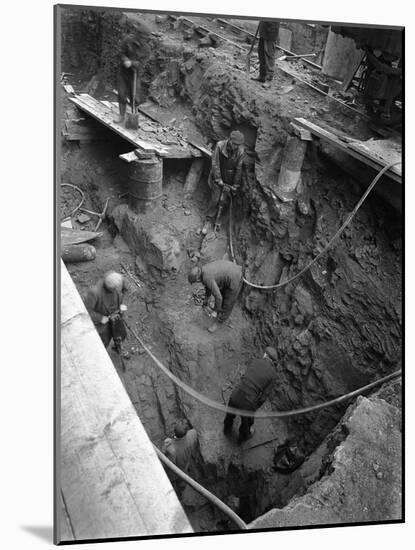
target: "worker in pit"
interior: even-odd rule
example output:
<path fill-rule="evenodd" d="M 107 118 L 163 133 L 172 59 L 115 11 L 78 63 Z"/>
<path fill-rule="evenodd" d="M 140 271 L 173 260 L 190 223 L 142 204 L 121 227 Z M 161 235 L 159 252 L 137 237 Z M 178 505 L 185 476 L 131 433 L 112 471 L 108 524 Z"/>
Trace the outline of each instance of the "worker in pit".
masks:
<path fill-rule="evenodd" d="M 218 142 L 215 147 L 212 157 L 212 165 L 208 180 L 208 184 L 211 190 L 211 198 L 208 207 L 205 224 L 202 230 L 202 234 L 207 234 L 211 222 L 217 223 L 223 208 L 227 201 L 230 193 L 235 193 L 239 190 L 242 180 L 242 171 L 245 152 L 244 144 L 245 140 L 244 135 L 239 131 L 232 131 L 229 138 Z"/>
<path fill-rule="evenodd" d="M 232 392 L 227 406 L 239 409 L 254 412 L 264 403 L 269 395 L 276 377 L 276 371 L 273 362 L 278 360 L 277 351 L 272 347 L 267 347 L 262 358 L 255 359 L 249 366 Z M 254 422 L 254 417 L 241 416 L 241 421 L 239 431 L 238 444 L 241 444 L 252 436 L 254 432 L 253 426 Z M 229 437 L 232 433 L 232 430 L 235 414 L 228 412 L 225 417 L 224 422 L 224 434 Z"/>
<path fill-rule="evenodd" d="M 209 298 L 213 295 L 215 302 L 213 310 L 217 316 L 216 320 L 207 330 L 213 334 L 229 317 L 241 291 L 243 283 L 243 274 L 242 267 L 230 261 L 224 260 L 216 260 L 201 266 L 195 266 L 189 272 L 188 279 L 191 284 L 201 282 L 205 287 L 205 297 L 203 306 L 208 308 L 209 302 Z"/>
<path fill-rule="evenodd" d="M 101 339 L 105 347 L 108 348 L 112 338 L 114 342 L 114 348 L 119 354 L 121 343 L 126 337 L 126 329 L 121 317 L 127 310 L 127 306 L 124 302 L 128 286 L 125 277 L 116 271 L 108 271 L 104 275 L 94 286 L 89 289 L 84 300 L 85 305 Z"/>
<path fill-rule="evenodd" d="M 266 87 L 270 87 L 274 74 L 276 43 L 278 37 L 280 24 L 276 21 L 260 21 L 258 29 L 259 39 L 258 47 L 259 65 L 259 76 L 252 79 L 265 84 L 263 85 Z"/>
<path fill-rule="evenodd" d="M 134 78 L 136 81 L 136 86 L 135 105 L 139 104 L 141 93 L 141 82 L 145 67 L 151 51 L 149 44 L 151 32 L 150 28 L 142 22 L 136 24 L 136 28 L 135 32 L 129 34 L 122 40 L 120 48 L 120 63 L 117 81 L 118 100 L 119 108 L 119 117 L 115 121 L 122 124 L 125 120 L 127 100 L 128 98 L 132 107 L 133 97 L 133 90 Z"/>
<path fill-rule="evenodd" d="M 187 421 L 178 421 L 174 428 L 174 438 L 166 438 L 163 444 L 162 451 L 174 464 L 184 472 L 188 473 L 191 464 L 195 457 L 198 443 L 198 434 L 194 428 L 189 428 Z M 183 491 L 185 487 L 185 482 L 178 477 L 177 474 L 170 472 L 169 477 L 175 487 L 176 491 L 180 495 Z"/>

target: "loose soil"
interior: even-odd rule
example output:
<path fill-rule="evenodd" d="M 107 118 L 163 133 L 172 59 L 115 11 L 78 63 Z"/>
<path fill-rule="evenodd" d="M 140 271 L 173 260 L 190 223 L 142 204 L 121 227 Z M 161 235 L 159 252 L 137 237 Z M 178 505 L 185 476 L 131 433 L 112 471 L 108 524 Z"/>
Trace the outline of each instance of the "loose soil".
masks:
<path fill-rule="evenodd" d="M 396 212 L 376 194 L 370 197 L 334 247 L 303 278 L 276 293 L 263 293 L 245 288 L 227 326 L 213 336 L 206 330 L 211 321 L 195 301 L 198 288 L 187 284 L 187 270 L 196 263 L 229 256 L 228 235 L 229 211 L 225 212 L 220 233 L 203 238 L 200 232 L 209 195 L 206 169 L 194 196 L 186 199 L 183 186 L 191 161 L 165 161 L 162 200 L 147 213 L 133 211 L 125 195 L 126 168 L 117 155 L 131 150 L 131 145 L 109 132 L 102 131 L 103 140 L 80 144 L 62 141 L 61 180 L 79 186 L 86 194 L 85 208 L 100 213 L 107 198 L 111 196 L 102 236 L 94 242 L 98 252 L 93 262 L 66 265 L 81 295 L 106 271 L 125 265 L 140 279 L 140 289 L 132 283 L 128 301 L 127 320 L 166 366 L 192 387 L 212 399 L 225 404 L 244 367 L 269 344 L 279 350 L 278 381 L 264 410 L 288 410 L 309 406 L 353 390 L 400 367 L 401 330 L 401 222 Z M 267 91 L 245 75 L 243 53 L 223 42 L 217 48 L 199 49 L 195 40 L 184 41 L 182 31 L 165 18 L 157 25 L 154 14 L 143 16 L 161 36 L 145 74 L 145 108 L 164 123 L 170 123 L 204 146 L 210 146 L 236 128 L 244 131 L 247 140 L 248 158 L 242 193 L 234 205 L 233 228 L 235 252 L 249 279 L 261 284 L 273 284 L 298 272 L 322 249 L 357 202 L 366 187 L 373 175 L 370 170 L 360 170 L 358 178 L 350 175 L 353 164 L 329 151 L 309 148 L 303 168 L 302 185 L 297 202 L 281 204 L 273 194 L 290 122 L 296 116 L 315 119 L 363 140 L 373 136 L 365 119 L 306 88 L 278 69 L 273 87 Z M 340 420 L 348 403 L 289 420 L 257 419 L 255 437 L 240 448 L 222 435 L 223 414 L 203 406 L 178 388 L 159 370 L 130 334 L 125 344 L 125 372 L 118 356 L 109 349 L 115 367 L 151 439 L 159 448 L 166 436 L 171 436 L 176 419 L 185 418 L 199 431 L 200 454 L 191 474 L 236 510 L 248 522 L 272 508 L 279 508 L 306 490 L 306 480 L 274 471 L 274 450 L 289 439 L 296 440 L 305 454 L 310 457 Z M 135 17 L 105 19 L 101 28 L 102 46 L 97 67 L 73 62 L 77 54 L 64 48 L 63 71 L 76 73 L 67 80 L 78 90 L 84 90 L 96 70 L 101 79 L 95 97 L 115 100 L 112 91 L 113 60 L 106 62 L 103 54 Z M 233 529 L 229 521 L 188 487 L 180 498 L 196 531 L 216 531 Z M 78 203 L 79 195 L 68 188 L 61 192 L 61 218 L 66 216 Z M 91 25 L 89 38 L 80 42 L 92 60 L 97 29 Z M 75 228 L 93 230 L 97 217 L 79 224 L 76 213 L 72 220 Z M 67 43 L 72 45 L 81 27 L 72 19 L 72 33 L 67 26 Z M 62 121 L 74 114 L 66 95 L 62 103 Z M 250 446 L 273 438 L 272 442 L 249 450 Z M 389 400 L 396 398 L 399 388 L 394 384 Z M 177 63 L 174 76 L 166 59 Z M 154 233 L 160 246 L 155 260 Z M 200 18 L 200 23 L 212 26 L 213 22 Z"/>

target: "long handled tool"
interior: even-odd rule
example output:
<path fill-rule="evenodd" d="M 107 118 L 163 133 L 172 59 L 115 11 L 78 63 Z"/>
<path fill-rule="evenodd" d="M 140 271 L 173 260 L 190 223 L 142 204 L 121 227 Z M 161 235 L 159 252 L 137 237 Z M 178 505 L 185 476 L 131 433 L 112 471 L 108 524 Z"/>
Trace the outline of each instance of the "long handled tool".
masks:
<path fill-rule="evenodd" d="M 225 200 L 225 185 L 223 185 L 221 189 L 220 198 L 219 198 L 217 211 L 214 224 L 214 235 L 220 229 L 220 225 L 219 220 L 224 206 Z"/>
<path fill-rule="evenodd" d="M 247 55 L 246 62 L 246 71 L 249 76 L 250 70 L 250 65 L 251 57 L 254 47 L 259 31 L 260 24 L 259 23 L 253 40 L 249 51 Z"/>
<path fill-rule="evenodd" d="M 314 53 L 312 53 L 310 54 L 289 55 L 284 55 L 280 57 L 277 59 L 278 61 L 289 60 L 304 58 L 314 57 L 317 55 Z"/>
<path fill-rule="evenodd" d="M 137 76 L 136 71 L 137 70 L 133 69 L 133 84 L 132 103 L 131 108 L 132 106 L 132 112 L 131 114 L 127 114 L 125 125 L 126 128 L 133 129 L 138 129 L 139 125 L 138 122 L 138 113 L 135 112 L 135 100 L 136 96 Z"/>

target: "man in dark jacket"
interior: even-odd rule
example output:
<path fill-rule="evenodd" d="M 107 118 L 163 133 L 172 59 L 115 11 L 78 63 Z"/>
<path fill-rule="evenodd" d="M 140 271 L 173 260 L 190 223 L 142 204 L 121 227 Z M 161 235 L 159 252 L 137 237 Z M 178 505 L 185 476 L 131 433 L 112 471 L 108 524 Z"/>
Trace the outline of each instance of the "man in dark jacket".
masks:
<path fill-rule="evenodd" d="M 139 103 L 140 98 L 141 80 L 147 60 L 150 54 L 149 39 L 151 31 L 146 25 L 140 23 L 135 33 L 130 33 L 122 40 L 120 50 L 120 64 L 117 82 L 119 110 L 119 117 L 116 121 L 119 123 L 123 123 L 125 119 L 127 100 L 128 98 L 132 107 L 133 97 L 133 88 L 134 78 L 136 81 L 136 88 L 135 105 Z"/>
<path fill-rule="evenodd" d="M 255 359 L 245 372 L 237 386 L 233 389 L 227 406 L 248 411 L 256 411 L 266 400 L 271 390 L 276 377 L 276 373 L 272 361 L 277 361 L 278 357 L 275 349 L 271 347 L 266 347 L 263 359 Z M 239 432 L 238 445 L 250 438 L 253 434 L 253 429 L 254 417 L 241 416 L 241 422 Z M 232 432 L 232 428 L 235 415 L 228 412 L 225 417 L 224 422 L 224 434 L 229 437 Z"/>
<path fill-rule="evenodd" d="M 121 315 L 128 309 L 124 302 L 124 296 L 128 288 L 125 278 L 121 274 L 114 271 L 109 271 L 92 287 L 88 291 L 84 301 L 85 305 L 106 348 L 108 347 L 113 336 L 115 345 L 117 338 L 125 339 L 126 335 L 125 327 L 121 320 Z M 115 328 L 116 334 L 113 333 Z"/>
<path fill-rule="evenodd" d="M 189 428 L 187 422 L 183 421 L 178 421 L 174 427 L 174 438 L 166 438 L 163 444 L 162 451 L 172 462 L 184 472 L 188 474 L 191 467 L 194 461 L 198 445 L 198 434 L 194 428 Z M 186 487 L 186 483 L 175 473 L 168 469 L 168 476 L 172 483 L 179 497 L 180 497 Z"/>
<path fill-rule="evenodd" d="M 205 287 L 205 297 L 204 306 L 207 306 L 211 295 L 215 297 L 215 303 L 214 310 L 217 314 L 217 321 L 209 328 L 209 332 L 214 333 L 219 327 L 223 323 L 228 319 L 236 302 L 243 285 L 243 275 L 241 266 L 226 260 L 215 260 L 201 267 L 197 266 L 192 268 L 188 275 L 188 279 L 191 284 L 198 282 L 202 282 Z"/>
<path fill-rule="evenodd" d="M 258 53 L 260 66 L 259 71 L 259 77 L 252 79 L 266 84 L 266 87 L 269 87 L 273 78 L 275 62 L 275 42 L 277 41 L 279 32 L 279 22 L 271 21 L 260 21 L 259 26 L 259 34 Z"/>
<path fill-rule="evenodd" d="M 216 144 L 212 157 L 212 165 L 208 180 L 208 184 L 211 190 L 211 198 L 208 207 L 207 216 L 208 220 L 214 221 L 219 207 L 223 208 L 231 192 L 237 193 L 240 187 L 242 180 L 242 169 L 245 152 L 244 145 L 245 140 L 243 134 L 239 131 L 232 131 L 228 139 L 220 141 Z M 202 231 L 205 235 L 207 232 L 207 224 L 206 224 Z"/>

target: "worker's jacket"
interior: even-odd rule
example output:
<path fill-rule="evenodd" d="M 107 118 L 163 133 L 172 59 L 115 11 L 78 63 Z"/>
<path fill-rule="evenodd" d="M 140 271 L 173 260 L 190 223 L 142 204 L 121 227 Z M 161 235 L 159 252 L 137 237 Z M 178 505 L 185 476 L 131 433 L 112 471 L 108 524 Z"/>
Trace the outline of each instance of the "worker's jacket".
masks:
<path fill-rule="evenodd" d="M 100 279 L 92 288 L 90 288 L 84 300 L 85 305 L 94 324 L 99 324 L 103 316 L 108 316 L 117 311 L 122 303 L 124 294 L 129 289 L 124 277 L 123 282 L 123 287 L 122 292 L 114 291 L 108 291 L 104 285 L 104 279 Z"/>
<path fill-rule="evenodd" d="M 276 377 L 276 372 L 271 360 L 267 358 L 258 359 L 253 361 L 243 375 L 237 387 L 237 389 L 245 393 L 249 400 L 257 407 L 261 406 L 267 397 L 271 389 Z"/>
<path fill-rule="evenodd" d="M 267 41 L 271 41 L 275 42 L 278 38 L 279 30 L 280 25 L 279 22 L 267 21 L 261 21 L 259 27 L 259 37 Z"/>
<path fill-rule="evenodd" d="M 237 188 L 240 186 L 242 177 L 242 169 L 244 157 L 244 149 L 243 145 L 240 146 L 234 155 L 229 156 L 227 149 L 228 140 L 222 140 L 217 143 L 212 156 L 212 166 L 209 179 L 210 179 L 210 184 L 218 184 L 221 179 L 225 184 L 233 186 Z"/>
<path fill-rule="evenodd" d="M 142 36 L 128 34 L 121 42 L 120 55 L 120 71 L 123 76 L 132 77 L 134 70 L 140 74 L 144 69 L 145 64 L 150 54 L 150 48 L 148 44 L 148 37 L 144 35 Z M 130 60 L 132 63 L 132 67 L 128 68 L 123 65 L 125 60 Z"/>
<path fill-rule="evenodd" d="M 184 437 L 180 438 L 167 438 L 164 442 L 162 450 L 167 457 L 183 471 L 188 471 L 191 459 L 194 455 L 197 445 L 198 438 L 196 430 L 193 428 L 188 431 Z"/>
<path fill-rule="evenodd" d="M 215 299 L 215 310 L 220 311 L 222 307 L 223 297 L 223 293 L 227 291 L 238 292 L 242 283 L 242 270 L 241 266 L 226 260 L 216 260 L 204 265 L 201 269 L 201 280 L 205 286 L 206 290 L 206 299 L 213 295 Z"/>

